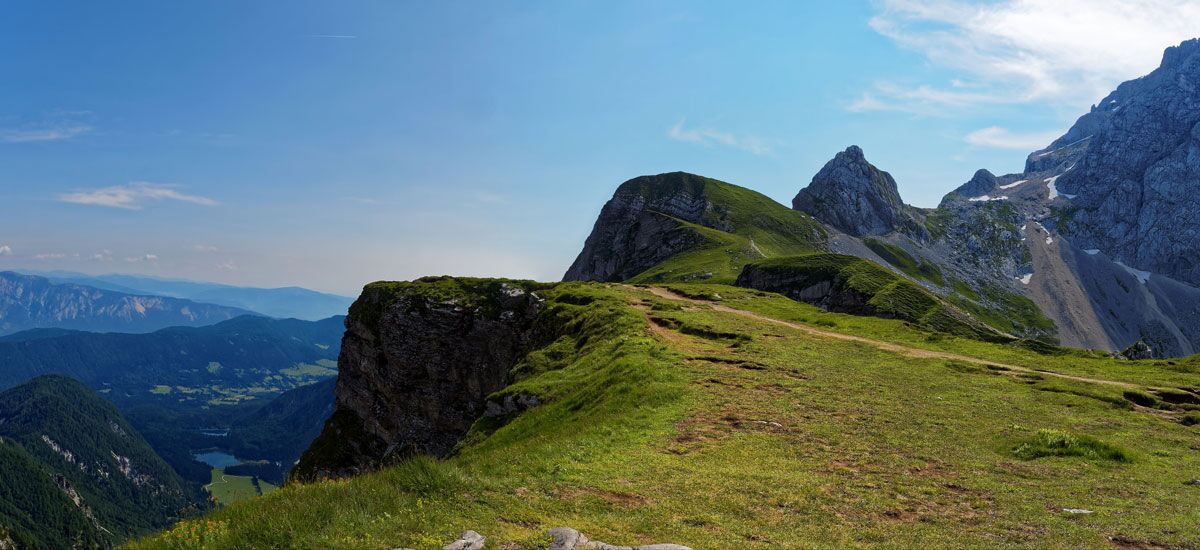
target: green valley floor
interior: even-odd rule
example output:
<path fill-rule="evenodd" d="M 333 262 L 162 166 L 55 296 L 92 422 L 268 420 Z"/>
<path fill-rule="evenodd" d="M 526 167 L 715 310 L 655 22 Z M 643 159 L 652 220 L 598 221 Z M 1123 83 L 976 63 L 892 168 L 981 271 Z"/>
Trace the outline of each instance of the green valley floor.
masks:
<path fill-rule="evenodd" d="M 322 547 L 343 548 L 439 548 L 469 528 L 487 536 L 489 548 L 546 548 L 546 529 L 567 525 L 610 544 L 680 543 L 698 549 L 731 548 L 959 547 L 1186 548 L 1200 546 L 1200 417 L 1194 391 L 1200 387 L 1200 361 L 1117 361 L 1093 352 L 990 344 L 928 332 L 899 321 L 833 314 L 772 294 L 719 285 L 652 287 L 567 283 L 544 291 L 580 336 L 566 343 L 575 351 L 570 362 L 517 383 L 546 401 L 502 426 L 473 433 L 454 456 L 444 461 L 418 457 L 379 472 L 350 479 L 289 485 L 129 545 L 134 548 Z"/>

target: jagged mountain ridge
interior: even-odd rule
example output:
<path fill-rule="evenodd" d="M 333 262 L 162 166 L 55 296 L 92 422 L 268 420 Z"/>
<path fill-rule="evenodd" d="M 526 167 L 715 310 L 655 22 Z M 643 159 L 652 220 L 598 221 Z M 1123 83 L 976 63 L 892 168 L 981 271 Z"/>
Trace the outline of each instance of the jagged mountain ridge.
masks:
<path fill-rule="evenodd" d="M 1200 283 L 1200 256 L 1196 253 L 1200 232 L 1200 142 L 1200 39 L 1191 40 L 1166 50 L 1159 68 L 1142 78 L 1124 83 L 1087 113 L 1067 133 L 1049 146 L 1051 150 L 1064 147 L 1064 143 L 1079 142 L 1078 151 L 1064 157 L 1074 168 L 1064 170 L 1057 184 L 1063 194 L 1073 195 L 1068 204 L 1059 208 L 1062 224 L 1058 229 L 1084 249 L 1097 249 L 1127 265 L 1195 285 Z"/>
<path fill-rule="evenodd" d="M 60 328 L 104 332 L 145 333 L 172 326 L 199 326 L 208 325 L 253 312 L 238 308 L 209 304 L 168 297 L 129 294 L 69 283 L 55 284 L 46 278 L 10 272 L 0 272 L 0 336 L 35 328 Z"/>
<path fill-rule="evenodd" d="M 1200 350 L 1200 290 L 1195 287 L 1200 229 L 1196 200 L 1200 183 L 1200 103 L 1200 41 L 1192 40 L 1165 51 L 1162 67 L 1145 77 L 1123 84 L 1047 148 L 1029 154 L 1024 172 L 998 176 L 983 168 L 947 195 L 936 209 L 920 209 L 902 203 L 892 176 L 868 162 L 862 150 L 854 145 L 835 155 L 793 199 L 793 208 L 804 211 L 825 227 L 807 243 L 812 249 L 861 257 L 887 266 L 1004 331 L 1020 336 L 1055 340 L 1069 346 L 1118 351 L 1139 342 L 1158 356 L 1183 356 Z M 646 224 L 635 239 L 593 239 L 600 233 L 632 226 L 628 217 L 612 216 L 607 205 L 578 261 L 596 257 L 620 258 L 628 255 L 628 242 L 638 242 L 642 260 L 623 272 L 610 272 L 604 279 L 572 267 L 565 280 L 626 280 L 631 281 L 722 280 L 719 273 L 655 269 L 655 265 L 677 264 L 679 255 L 713 247 L 714 236 L 696 241 L 677 240 Z M 735 265 L 783 255 L 759 248 L 726 258 Z M 661 186 L 647 192 L 666 205 L 678 200 L 670 188 Z M 711 223 L 705 226 L 729 235 L 738 229 Z M 730 212 L 731 206 L 710 203 L 703 210 Z M 651 186 L 666 175 L 635 180 Z M 933 266 L 921 273 L 914 266 Z"/>
<path fill-rule="evenodd" d="M 294 318 L 314 321 L 337 315 L 344 315 L 353 298 L 315 291 L 299 287 L 260 288 L 122 274 L 90 275 L 80 273 L 55 271 L 51 272 L 27 272 L 32 275 L 43 276 L 56 283 L 70 283 L 129 294 L 163 296 L 237 308 L 277 318 Z"/>

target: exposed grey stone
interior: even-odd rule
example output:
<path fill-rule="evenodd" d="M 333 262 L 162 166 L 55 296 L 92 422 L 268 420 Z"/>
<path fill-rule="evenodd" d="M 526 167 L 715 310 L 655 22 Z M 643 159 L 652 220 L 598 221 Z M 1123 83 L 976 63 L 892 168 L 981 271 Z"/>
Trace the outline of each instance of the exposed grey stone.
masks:
<path fill-rule="evenodd" d="M 902 203 L 893 177 L 869 163 L 858 146 L 850 146 L 830 160 L 814 177 L 809 185 L 800 191 L 793 200 L 793 208 L 806 212 L 817 219 L 851 235 L 858 236 L 884 235 L 898 230 L 921 237 L 925 236 L 924 228 L 915 219 L 912 208 Z"/>
<path fill-rule="evenodd" d="M 979 169 L 970 180 L 959 187 L 953 192 L 965 197 L 977 197 L 991 192 L 997 186 L 997 178 L 989 171 L 985 169 Z"/>
<path fill-rule="evenodd" d="M 463 533 L 458 540 L 452 542 L 444 546 L 442 550 L 483 550 L 486 538 L 474 531 L 469 530 Z"/>
<path fill-rule="evenodd" d="M 1050 147 L 1090 134 L 1085 147 L 1076 156 L 1073 169 L 1065 172 L 1056 183 L 1060 192 L 1078 196 L 1060 208 L 1068 221 L 1061 230 L 1080 248 L 1100 250 L 1127 265 L 1165 275 L 1193 284 L 1200 283 L 1200 166 L 1200 40 L 1193 39 L 1166 50 L 1159 68 L 1142 78 L 1123 83 Z"/>
<path fill-rule="evenodd" d="M 485 417 L 503 417 L 515 413 L 523 411 L 541 404 L 540 399 L 536 396 L 528 394 L 511 394 L 503 397 L 500 401 L 490 400 L 486 403 Z"/>
<path fill-rule="evenodd" d="M 576 530 L 571 528 L 561 527 L 550 529 L 549 533 L 553 539 L 548 550 L 575 550 L 588 543 L 588 539 Z"/>
<path fill-rule="evenodd" d="M 1068 514 L 1079 515 L 1093 514 L 1095 511 L 1085 509 L 1075 508 L 1062 508 L 1063 512 Z"/>
<path fill-rule="evenodd" d="M 675 550 L 693 550 L 688 547 L 676 544 L 656 544 L 633 546 L 619 546 L 597 541 L 589 541 L 588 538 L 574 529 L 564 527 L 551 529 L 548 533 L 552 536 L 553 540 L 548 550 Z"/>

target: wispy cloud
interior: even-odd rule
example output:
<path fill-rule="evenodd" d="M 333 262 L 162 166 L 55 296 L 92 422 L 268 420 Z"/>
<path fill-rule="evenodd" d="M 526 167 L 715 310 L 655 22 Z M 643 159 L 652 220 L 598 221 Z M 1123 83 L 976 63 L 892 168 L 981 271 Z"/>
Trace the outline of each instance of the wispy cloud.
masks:
<path fill-rule="evenodd" d="M 968 144 L 981 147 L 1027 151 L 1044 147 L 1060 135 L 1061 131 L 1051 131 L 1020 133 L 996 126 L 992 126 L 974 131 L 966 135 L 964 139 Z"/>
<path fill-rule="evenodd" d="M 53 125 L 37 127 L 10 128 L 0 129 L 0 142 L 9 143 L 20 143 L 54 141 L 66 140 L 90 132 L 93 127 L 87 125 L 79 124 L 72 125 Z"/>
<path fill-rule="evenodd" d="M 207 253 L 216 252 L 219 250 L 216 246 L 201 244 L 197 244 L 193 246 L 193 250 L 200 252 L 205 252 Z"/>
<path fill-rule="evenodd" d="M 0 143 L 24 143 L 57 141 L 66 140 L 91 132 L 94 127 L 86 120 L 90 118 L 91 112 L 87 111 L 57 110 L 42 114 L 39 118 L 27 118 L 22 123 L 19 118 L 15 124 L 6 124 L 0 127 Z"/>
<path fill-rule="evenodd" d="M 66 254 L 60 253 L 39 253 L 34 255 L 34 259 L 41 260 L 54 260 L 66 258 Z"/>
<path fill-rule="evenodd" d="M 179 191 L 177 186 L 144 182 L 136 182 L 128 184 L 62 194 L 58 197 L 61 202 L 136 210 L 140 210 L 146 202 L 169 200 L 207 206 L 219 204 L 214 200 L 206 197 L 186 194 Z"/>
<path fill-rule="evenodd" d="M 11 256 L 13 253 L 11 246 L 6 244 L 0 244 L 0 256 Z"/>
<path fill-rule="evenodd" d="M 903 47 L 922 53 L 932 64 L 960 72 L 960 78 L 945 85 L 921 84 L 905 86 L 883 81 L 848 106 L 851 111 L 895 110 L 927 114 L 946 108 L 966 108 L 982 104 L 1040 102 L 1080 108 L 1099 100 L 1120 82 L 1142 75 L 1157 66 L 1164 48 L 1194 36 L 1200 15 L 1200 4 L 1191 0 L 1008 0 L 978 4 L 960 0 L 879 0 L 879 13 L 869 21 L 872 29 Z"/>
<path fill-rule="evenodd" d="M 95 261 L 108 262 L 112 261 L 112 253 L 109 249 L 105 249 L 90 256 L 89 260 Z"/>
<path fill-rule="evenodd" d="M 128 263 L 151 262 L 155 262 L 158 260 L 158 256 L 156 254 L 148 253 L 140 256 L 136 256 L 126 257 L 125 260 Z"/>
<path fill-rule="evenodd" d="M 725 146 L 749 152 L 756 155 L 764 155 L 772 153 L 772 147 L 763 139 L 753 136 L 739 136 L 710 127 L 686 127 L 686 119 L 682 119 L 669 129 L 667 134 L 669 138 L 678 141 L 698 144 L 706 146 Z"/>
<path fill-rule="evenodd" d="M 226 261 L 216 264 L 216 269 L 224 271 L 235 271 L 239 269 L 233 260 L 226 260 Z"/>

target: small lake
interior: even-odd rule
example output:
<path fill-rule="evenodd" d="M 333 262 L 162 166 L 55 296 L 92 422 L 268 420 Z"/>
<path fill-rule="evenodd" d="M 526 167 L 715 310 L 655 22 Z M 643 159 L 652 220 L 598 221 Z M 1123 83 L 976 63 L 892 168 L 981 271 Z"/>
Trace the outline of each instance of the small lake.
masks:
<path fill-rule="evenodd" d="M 192 454 L 194 459 L 215 468 L 224 468 L 241 463 L 242 461 L 233 455 L 223 451 L 215 449 L 212 449 Z"/>

